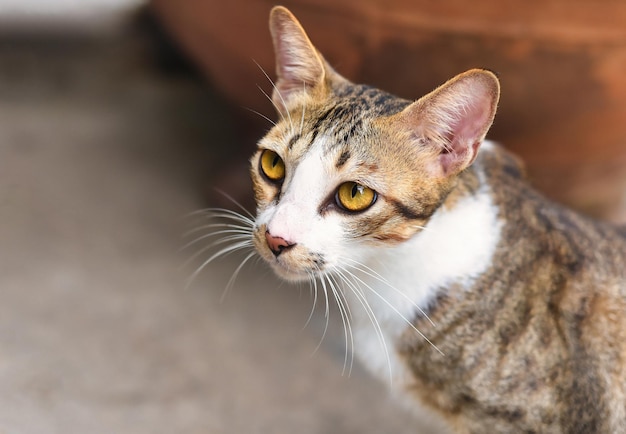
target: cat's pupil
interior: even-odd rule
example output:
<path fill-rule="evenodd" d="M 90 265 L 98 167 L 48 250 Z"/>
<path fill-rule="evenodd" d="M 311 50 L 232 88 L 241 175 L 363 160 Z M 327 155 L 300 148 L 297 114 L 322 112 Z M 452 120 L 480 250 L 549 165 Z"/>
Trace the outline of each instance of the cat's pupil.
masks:
<path fill-rule="evenodd" d="M 358 184 L 354 184 L 351 194 L 352 194 L 352 198 L 354 198 L 358 195 L 356 194 L 363 194 L 363 186 L 362 186 Z"/>
<path fill-rule="evenodd" d="M 279 163 L 279 159 L 280 159 L 277 154 L 273 159 L 272 166 L 273 167 L 277 167 L 275 166 Z"/>

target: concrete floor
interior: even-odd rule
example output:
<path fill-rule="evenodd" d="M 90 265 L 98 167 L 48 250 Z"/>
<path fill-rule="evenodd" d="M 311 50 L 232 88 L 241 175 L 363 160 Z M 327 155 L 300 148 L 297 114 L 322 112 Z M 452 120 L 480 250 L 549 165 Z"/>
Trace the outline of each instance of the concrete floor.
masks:
<path fill-rule="evenodd" d="M 187 213 L 203 207 L 202 181 L 209 141 L 226 145 L 233 140 L 222 127 L 220 103 L 192 78 L 160 74 L 147 59 L 147 48 L 140 37 L 120 31 L 104 34 L 65 34 L 57 32 L 52 36 L 27 33 L 0 35 L 0 359 L 0 434 L 106 433 L 409 433 L 410 419 L 392 404 L 385 386 L 374 382 L 357 366 L 350 377 L 342 376 L 344 349 L 337 313 L 333 315 L 329 331 L 319 350 L 311 356 L 324 330 L 324 316 L 318 313 L 303 330 L 312 302 L 307 291 L 279 284 L 262 265 L 247 267 L 222 303 L 220 297 L 238 259 L 225 260 L 208 267 L 188 290 L 184 282 L 190 271 L 178 271 L 186 253 L 178 254 Z"/>

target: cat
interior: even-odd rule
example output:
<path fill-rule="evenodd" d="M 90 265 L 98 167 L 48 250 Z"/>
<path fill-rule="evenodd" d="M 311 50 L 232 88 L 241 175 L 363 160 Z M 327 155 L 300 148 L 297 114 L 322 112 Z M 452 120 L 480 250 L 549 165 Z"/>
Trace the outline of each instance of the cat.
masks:
<path fill-rule="evenodd" d="M 500 94 L 499 78 L 488 70 L 475 69 L 462 73 L 413 103 L 372 87 L 352 83 L 335 71 L 315 48 L 297 19 L 284 6 L 271 10 L 270 28 L 275 51 L 277 80 L 271 97 L 280 118 L 259 142 L 250 164 L 257 210 L 256 217 L 222 211 L 220 216 L 237 220 L 225 229 L 231 243 L 209 259 L 238 249 L 254 247 L 239 268 L 254 255 L 262 257 L 279 276 L 288 281 L 308 281 L 315 290 L 335 299 L 344 322 L 346 343 L 352 343 L 357 356 L 377 377 L 388 380 L 417 415 L 415 428 L 445 433 L 626 433 L 626 228 L 594 221 L 550 201 L 528 186 L 521 161 L 497 144 L 484 140 L 495 116 Z"/>

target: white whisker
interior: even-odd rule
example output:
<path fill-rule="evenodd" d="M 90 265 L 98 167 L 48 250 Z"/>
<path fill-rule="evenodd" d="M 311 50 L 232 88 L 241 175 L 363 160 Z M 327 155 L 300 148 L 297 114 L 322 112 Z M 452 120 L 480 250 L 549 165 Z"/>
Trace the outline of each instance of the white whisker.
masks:
<path fill-rule="evenodd" d="M 320 275 L 320 282 L 322 286 L 325 302 L 325 323 L 324 330 L 320 339 L 312 354 L 315 354 L 319 349 L 326 335 L 329 325 L 329 302 L 328 291 L 324 278 L 323 280 L 323 275 Z"/>
<path fill-rule="evenodd" d="M 203 235 L 201 235 L 184 245 L 180 250 L 183 251 L 203 240 L 208 238 L 226 234 L 233 234 L 232 236 L 238 235 L 244 237 L 248 236 L 249 238 L 251 235 L 251 231 L 247 228 L 239 229 L 241 228 L 231 228 L 218 231 L 212 231 Z M 200 228 L 199 228 L 188 234 L 188 237 L 192 233 L 197 232 L 201 230 L 208 229 L 212 226 L 216 225 L 206 225 Z"/>
<path fill-rule="evenodd" d="M 302 112 L 300 126 L 299 135 L 302 135 L 304 127 L 305 113 L 306 105 L 304 102 L 302 105 Z M 303 93 L 306 94 L 306 82 L 303 81 Z"/>
<path fill-rule="evenodd" d="M 215 253 L 202 263 L 190 277 L 186 286 L 188 289 L 196 278 L 202 271 L 206 267 L 217 258 L 225 256 L 239 250 L 252 247 L 252 243 L 249 239 L 241 242 L 228 246 L 222 249 Z"/>
<path fill-rule="evenodd" d="M 251 227 L 255 224 L 253 219 L 230 210 L 221 208 L 207 208 L 190 213 L 186 218 L 189 219 L 195 217 L 206 219 L 220 219 L 229 220 L 241 223 Z"/>
<path fill-rule="evenodd" d="M 317 281 L 315 275 L 311 272 L 309 275 L 309 283 L 311 294 L 312 292 L 313 300 L 312 307 L 310 313 L 306 322 L 303 329 L 307 327 L 312 319 L 314 314 L 317 303 L 318 296 L 318 292 Z"/>
<path fill-rule="evenodd" d="M 446 355 L 442 351 L 423 334 L 420 330 L 416 328 L 414 324 L 408 319 L 391 303 L 377 291 L 353 273 L 351 273 L 352 276 L 373 294 L 396 313 L 402 320 L 437 351 L 442 355 Z"/>
<path fill-rule="evenodd" d="M 245 107 L 243 108 L 259 116 L 273 125 L 271 126 L 276 126 L 277 124 L 277 123 L 268 117 L 261 113 L 257 111 L 247 107 Z"/>
<path fill-rule="evenodd" d="M 391 362 L 388 347 L 381 327 L 370 305 L 362 291 L 355 282 L 351 282 L 345 275 L 344 272 L 355 280 L 355 276 L 348 270 L 344 266 L 340 269 L 336 270 L 338 274 L 348 286 L 359 302 L 360 303 L 373 326 L 376 334 L 382 347 L 386 360 L 388 369 L 390 384 L 393 382 L 393 376 Z"/>
<path fill-rule="evenodd" d="M 232 247 L 241 244 L 241 248 L 246 247 L 253 247 L 251 236 L 247 235 L 241 235 L 237 234 L 221 238 L 206 246 L 200 249 L 186 260 L 182 266 L 183 270 L 185 268 L 194 261 L 201 255 L 209 251 L 217 246 L 221 244 L 228 243 L 241 240 L 238 244 L 232 245 L 228 247 Z M 219 255 L 214 258 L 211 261 L 215 259 L 221 255 Z M 231 252 L 226 252 L 224 256 L 229 253 Z M 226 247 L 224 250 L 229 249 Z"/>
<path fill-rule="evenodd" d="M 294 130 L 294 127 L 290 112 L 289 111 L 285 101 L 282 95 L 273 81 L 269 76 L 257 62 L 255 60 L 255 62 L 265 76 L 271 84 L 279 98 L 280 98 L 282 104 L 285 112 L 286 112 L 289 119 L 289 122 L 292 130 Z M 275 104 L 272 105 L 274 105 L 279 113 L 281 112 L 278 109 Z M 263 90 L 262 92 L 267 96 L 268 96 Z M 273 101 L 270 97 L 271 102 L 273 103 Z"/>
<path fill-rule="evenodd" d="M 433 327 L 436 327 L 436 325 L 422 308 L 403 292 L 392 285 L 383 277 L 377 272 L 370 267 L 357 261 L 346 258 L 346 260 L 350 260 L 357 265 L 352 265 L 352 269 L 353 268 L 368 276 L 370 276 L 394 291 L 402 297 L 407 301 L 415 308 L 430 322 Z"/>
<path fill-rule="evenodd" d="M 191 229 L 183 234 L 183 238 L 187 238 L 192 235 L 204 230 L 211 229 L 223 228 L 224 231 L 230 231 L 234 232 L 236 231 L 250 233 L 252 228 L 247 226 L 244 226 L 236 224 L 220 222 L 221 223 L 213 223 L 209 224 L 201 225 L 195 228 Z M 222 233 L 222 231 L 212 232 L 213 233 Z"/>
<path fill-rule="evenodd" d="M 261 92 L 271 103 L 277 112 L 284 121 L 285 118 L 280 109 L 275 103 L 273 99 L 268 95 L 262 87 L 257 85 L 257 87 Z M 272 84 L 273 86 L 273 81 Z"/>
<path fill-rule="evenodd" d="M 206 214 L 209 216 L 220 216 L 226 218 L 232 218 L 238 220 L 247 222 L 253 225 L 255 217 L 246 208 L 233 198 L 226 193 L 221 190 L 216 188 L 215 190 L 219 193 L 223 195 L 232 202 L 243 211 L 247 215 L 244 215 L 232 210 L 224 208 L 216 208 L 214 207 L 202 209 L 194 212 L 189 215 L 191 216 L 198 214 Z"/>
<path fill-rule="evenodd" d="M 227 293 L 229 292 L 233 285 L 239 273 L 243 267 L 248 261 L 250 259 L 256 255 L 256 251 L 253 251 L 246 256 L 235 270 L 228 282 L 220 298 L 220 302 L 223 302 Z"/>
<path fill-rule="evenodd" d="M 331 289 L 339 310 L 344 330 L 344 339 L 345 347 L 344 364 L 342 372 L 342 375 L 345 375 L 348 364 L 348 358 L 349 350 L 354 349 L 354 344 L 352 330 L 350 322 L 350 317 L 351 315 L 347 303 L 343 297 L 342 291 L 338 288 L 336 282 L 331 275 L 325 275 Z M 353 364 L 353 359 L 351 356 L 349 366 L 348 375 L 350 375 Z"/>
<path fill-rule="evenodd" d="M 185 244 L 180 250 L 183 251 L 205 240 L 217 237 L 213 242 L 201 248 L 189 257 L 182 266 L 183 270 L 202 255 L 221 245 L 228 244 L 212 254 L 197 267 L 187 280 L 186 288 L 190 287 L 200 273 L 212 262 L 218 258 L 223 257 L 240 250 L 252 250 L 237 268 L 228 283 L 223 296 L 233 284 L 237 276 L 243 267 L 256 253 L 253 248 L 253 234 L 254 222 L 251 218 L 231 210 L 220 208 L 208 208 L 191 213 L 189 217 L 200 216 L 203 220 L 208 219 L 208 223 L 202 224 L 186 232 L 184 238 L 201 233 Z M 211 231 L 205 234 L 201 231 Z M 211 229 L 221 229 L 214 231 Z M 245 208 L 241 207 L 246 213 Z"/>

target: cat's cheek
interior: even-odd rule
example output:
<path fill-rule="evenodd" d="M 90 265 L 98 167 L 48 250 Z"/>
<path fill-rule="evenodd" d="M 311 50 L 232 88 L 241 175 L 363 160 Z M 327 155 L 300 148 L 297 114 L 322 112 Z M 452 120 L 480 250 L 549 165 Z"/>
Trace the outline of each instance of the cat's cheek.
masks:
<path fill-rule="evenodd" d="M 389 247 L 398 245 L 409 241 L 423 226 L 419 225 L 420 222 L 415 223 L 405 221 L 395 225 L 389 225 L 382 228 L 377 233 L 373 234 L 370 240 L 368 240 L 370 244 L 378 245 L 382 244 Z"/>
<path fill-rule="evenodd" d="M 253 234 L 252 240 L 255 248 L 258 254 L 267 262 L 271 262 L 273 256 L 267 245 L 264 234 L 264 224 L 256 228 Z"/>

